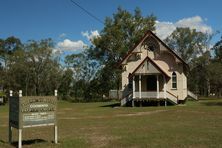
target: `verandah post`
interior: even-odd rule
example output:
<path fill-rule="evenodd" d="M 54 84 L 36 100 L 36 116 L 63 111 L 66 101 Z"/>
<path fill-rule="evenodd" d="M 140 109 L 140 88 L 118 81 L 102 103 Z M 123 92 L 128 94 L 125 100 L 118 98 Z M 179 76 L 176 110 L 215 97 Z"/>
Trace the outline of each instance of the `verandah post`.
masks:
<path fill-rule="evenodd" d="M 135 95 L 135 76 L 133 76 L 133 96 L 132 103 L 132 107 L 134 107 L 134 103 Z"/>
<path fill-rule="evenodd" d="M 164 84 L 164 94 L 165 106 L 167 106 L 167 102 L 166 91 L 166 78 L 167 77 L 163 76 Z"/>
<path fill-rule="evenodd" d="M 139 99 L 141 99 L 141 75 L 139 75 Z"/>
<path fill-rule="evenodd" d="M 135 97 L 135 76 L 133 76 L 133 100 Z"/>
<path fill-rule="evenodd" d="M 160 76 L 156 75 L 157 81 L 157 99 L 159 99 L 159 77 Z"/>

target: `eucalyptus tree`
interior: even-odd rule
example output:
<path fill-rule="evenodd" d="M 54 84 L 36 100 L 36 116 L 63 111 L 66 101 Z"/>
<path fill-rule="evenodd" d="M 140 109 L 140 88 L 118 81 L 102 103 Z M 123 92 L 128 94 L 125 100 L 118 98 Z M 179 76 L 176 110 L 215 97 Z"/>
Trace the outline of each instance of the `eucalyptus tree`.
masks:
<path fill-rule="evenodd" d="M 192 59 L 196 58 L 201 55 L 208 49 L 209 49 L 209 42 L 212 36 L 206 33 L 200 32 L 195 29 L 185 28 L 176 28 L 176 29 L 170 36 L 165 39 L 165 43 L 170 47 L 177 53 L 181 56 L 181 58 L 189 64 L 190 63 Z"/>
<path fill-rule="evenodd" d="M 53 94 L 54 90 L 58 88 L 60 84 L 61 72 L 60 64 L 55 58 L 52 53 L 53 43 L 49 38 L 45 40 L 37 41 L 30 41 L 22 46 L 22 48 L 17 49 L 12 52 L 7 58 L 7 68 L 6 66 L 7 71 L 4 71 L 4 87 L 9 90 L 10 89 L 17 91 L 21 89 L 24 93 L 24 95 L 44 95 Z"/>
<path fill-rule="evenodd" d="M 15 52 L 19 51 L 23 48 L 23 44 L 21 43 L 20 39 L 13 36 L 12 36 L 5 39 L 0 39 L 0 76 L 1 74 L 0 81 L 0 85 L 4 87 L 4 88 L 8 88 L 6 87 L 9 86 L 9 82 L 7 81 L 9 78 L 8 74 L 7 76 L 8 67 L 8 63 L 9 59 Z"/>
<path fill-rule="evenodd" d="M 87 50 L 88 57 L 97 61 L 101 65 L 101 69 L 99 70 L 97 75 L 98 83 L 94 83 L 103 87 L 98 87 L 102 93 L 107 95 L 109 89 L 114 88 L 118 89 L 120 82 L 120 72 L 118 69 L 118 63 L 123 57 L 141 38 L 147 30 L 155 31 L 155 25 L 156 17 L 153 15 L 143 16 L 140 9 L 138 8 L 135 9 L 134 13 L 132 13 L 119 7 L 116 13 L 114 13 L 112 17 L 108 17 L 105 19 L 104 28 L 100 31 L 100 36 L 92 40 L 93 45 Z"/>
<path fill-rule="evenodd" d="M 222 36 L 221 39 L 217 42 L 215 44 L 212 49 L 213 53 L 214 53 L 214 57 L 211 61 L 210 65 L 208 67 L 208 73 L 211 86 L 211 89 L 212 93 L 213 93 L 219 97 L 221 97 L 222 95 Z"/>
<path fill-rule="evenodd" d="M 73 91 L 69 94 L 72 95 L 76 98 L 75 99 L 83 98 L 88 99 L 89 97 L 87 90 L 91 82 L 95 77 L 97 71 L 99 67 L 99 64 L 95 60 L 89 59 L 87 53 L 85 52 L 83 52 L 81 53 L 69 55 L 65 57 L 65 62 L 67 66 L 67 72 L 71 73 L 71 70 L 73 74 L 72 81 L 72 87 Z M 70 77 L 70 75 L 68 76 Z M 70 79 L 72 78 L 68 78 Z"/>
<path fill-rule="evenodd" d="M 44 39 L 46 40 L 36 41 L 30 41 L 26 44 L 25 49 L 27 53 L 27 59 L 28 63 L 27 65 L 29 73 L 28 72 L 27 80 L 33 89 L 30 91 L 35 95 L 40 95 L 53 94 L 54 89 L 58 89 L 60 83 L 59 81 L 61 77 L 61 70 L 59 61 L 53 56 L 52 51 L 54 46 L 53 45 L 53 41 L 50 39 Z"/>
<path fill-rule="evenodd" d="M 206 96 L 209 94 L 210 90 L 209 78 L 207 74 L 207 66 L 209 65 L 210 61 L 210 57 L 209 48 L 210 42 L 212 35 L 206 33 L 200 32 L 195 29 L 185 28 L 176 28 L 176 30 L 169 36 L 165 39 L 165 43 L 178 54 L 179 54 L 182 59 L 188 63 L 190 67 L 190 71 L 188 75 L 188 88 L 200 95 L 204 95 Z"/>
<path fill-rule="evenodd" d="M 215 55 L 215 59 L 219 61 L 220 62 L 222 62 L 222 36 L 221 39 L 217 42 L 215 44 L 212 49 L 214 51 Z"/>

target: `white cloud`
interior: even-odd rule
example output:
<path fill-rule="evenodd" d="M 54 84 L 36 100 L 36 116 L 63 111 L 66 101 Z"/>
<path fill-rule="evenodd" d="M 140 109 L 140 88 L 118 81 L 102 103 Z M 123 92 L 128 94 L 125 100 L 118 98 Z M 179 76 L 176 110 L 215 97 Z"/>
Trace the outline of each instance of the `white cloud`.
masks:
<path fill-rule="evenodd" d="M 158 36 L 162 39 L 164 39 L 170 35 L 176 28 L 176 26 L 171 22 L 162 22 L 156 21 L 156 32 Z"/>
<path fill-rule="evenodd" d="M 80 33 L 90 41 L 92 42 L 93 40 L 94 39 L 98 37 L 100 37 L 98 30 L 93 30 L 95 31 L 90 31 L 90 34 L 89 31 L 82 32 Z"/>
<path fill-rule="evenodd" d="M 67 36 L 65 33 L 63 33 L 59 35 L 59 38 L 63 38 Z"/>
<path fill-rule="evenodd" d="M 184 18 L 174 23 L 172 22 L 164 22 L 156 21 L 156 32 L 158 36 L 162 39 L 164 39 L 172 33 L 177 27 L 181 27 L 183 28 L 188 27 L 192 29 L 196 29 L 198 31 L 205 33 L 211 34 L 213 33 L 213 29 L 205 23 L 207 21 L 206 17 L 204 20 L 199 16 L 193 16 L 195 17 Z"/>
<path fill-rule="evenodd" d="M 81 51 L 87 47 L 87 46 L 84 42 L 80 40 L 76 41 L 68 40 L 70 39 L 65 39 L 64 41 L 60 42 L 57 43 L 57 48 L 61 50 L 62 51 L 73 51 L 73 52 L 77 51 Z"/>
<path fill-rule="evenodd" d="M 63 53 L 60 49 L 56 48 L 53 48 L 52 51 L 53 54 L 56 55 L 61 55 Z"/>

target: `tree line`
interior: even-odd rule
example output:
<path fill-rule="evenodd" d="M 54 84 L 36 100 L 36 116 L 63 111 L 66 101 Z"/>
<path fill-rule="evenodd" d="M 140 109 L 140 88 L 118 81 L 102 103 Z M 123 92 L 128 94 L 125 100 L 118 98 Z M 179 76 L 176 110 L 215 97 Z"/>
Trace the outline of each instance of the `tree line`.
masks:
<path fill-rule="evenodd" d="M 143 16 L 140 9 L 136 8 L 133 14 L 119 7 L 113 16 L 105 18 L 104 28 L 100 31 L 100 36 L 91 40 L 92 45 L 79 54 L 72 54 L 65 57 L 64 63 L 60 62 L 61 56 L 54 54 L 53 50 L 55 45 L 52 39 L 46 39 L 38 41 L 33 40 L 23 43 L 17 38 L 12 36 L 5 39 L 0 39 L 0 84 L 7 93 L 10 90 L 23 90 L 23 95 L 48 95 L 53 94 L 54 90 L 58 89 L 60 99 L 72 101 L 92 101 L 103 100 L 107 98 L 110 89 L 121 89 L 121 70 L 118 66 L 118 63 L 123 57 L 141 38 L 147 30 L 155 31 L 156 16 L 152 14 L 147 16 Z M 192 91 L 201 96 L 207 96 L 211 95 L 222 96 L 222 38 L 210 49 L 210 43 L 212 36 L 206 33 L 198 32 L 197 30 L 188 28 L 177 28 L 173 33 L 163 41 L 178 54 L 183 60 L 187 62 L 189 66 L 188 79 L 188 88 Z"/>

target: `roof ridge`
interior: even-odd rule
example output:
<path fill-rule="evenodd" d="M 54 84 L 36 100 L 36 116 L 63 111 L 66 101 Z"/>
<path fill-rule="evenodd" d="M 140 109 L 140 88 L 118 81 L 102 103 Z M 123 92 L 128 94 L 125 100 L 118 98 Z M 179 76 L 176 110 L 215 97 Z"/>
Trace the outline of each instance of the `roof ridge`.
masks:
<path fill-rule="evenodd" d="M 145 38 L 147 36 L 149 35 L 147 34 L 150 34 L 155 38 L 166 48 L 181 61 L 187 66 L 189 67 L 187 63 L 173 50 L 165 43 L 155 34 L 150 30 L 148 30 L 144 35 L 139 41 L 139 42 L 134 45 L 133 48 L 130 49 L 119 63 L 118 65 L 120 66 L 125 59 L 126 61 L 126 59 L 133 51 Z"/>
<path fill-rule="evenodd" d="M 146 56 L 143 60 L 134 70 L 131 74 L 130 76 L 133 76 L 138 69 L 143 65 L 146 60 L 150 61 L 152 65 L 156 68 L 157 68 L 157 70 L 165 75 L 165 76 L 170 77 L 157 63 L 156 64 L 154 60 L 153 60 L 148 56 Z"/>

